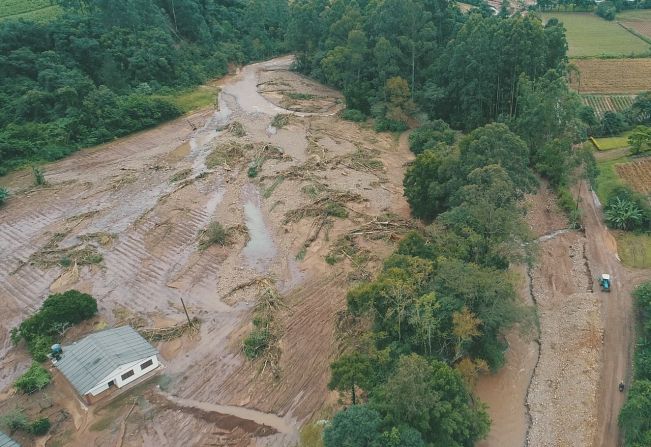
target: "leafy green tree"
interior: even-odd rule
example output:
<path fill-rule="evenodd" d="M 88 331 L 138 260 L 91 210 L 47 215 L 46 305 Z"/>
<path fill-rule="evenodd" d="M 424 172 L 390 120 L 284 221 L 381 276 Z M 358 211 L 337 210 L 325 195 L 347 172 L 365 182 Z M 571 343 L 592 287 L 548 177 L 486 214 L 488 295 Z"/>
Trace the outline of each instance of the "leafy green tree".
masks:
<path fill-rule="evenodd" d="M 430 292 L 419 297 L 415 303 L 409 317 L 409 322 L 414 328 L 414 338 L 417 344 L 423 345 L 425 355 L 432 356 L 434 352 L 434 340 L 441 339 L 440 328 L 441 324 L 439 310 L 441 305 L 436 298 L 435 292 Z"/>
<path fill-rule="evenodd" d="M 370 389 L 370 381 L 373 374 L 373 366 L 371 361 L 368 356 L 358 353 L 351 353 L 340 357 L 331 364 L 332 375 L 328 387 L 331 389 L 335 389 L 341 392 L 350 392 L 352 404 L 356 405 L 356 386 L 366 390 Z"/>
<path fill-rule="evenodd" d="M 416 159 L 407 169 L 403 182 L 405 195 L 411 207 L 413 215 L 429 221 L 447 209 L 450 192 L 454 190 L 457 185 L 456 181 L 457 162 L 451 157 L 433 150 L 426 150 L 418 155 Z"/>
<path fill-rule="evenodd" d="M 651 124 L 651 92 L 646 92 L 637 96 L 634 101 L 627 113 L 632 123 L 643 124 Z"/>
<path fill-rule="evenodd" d="M 14 384 L 17 390 L 25 394 L 30 394 L 39 390 L 42 389 L 49 384 L 51 380 L 51 376 L 48 371 L 36 362 L 33 362 L 28 371 L 18 378 Z"/>
<path fill-rule="evenodd" d="M 392 427 L 391 430 L 383 432 L 381 437 L 381 441 L 380 445 L 384 447 L 425 447 L 426 445 L 422 438 L 421 434 L 418 431 L 411 427 L 405 425 L 398 427 Z"/>
<path fill-rule="evenodd" d="M 625 446 L 640 447 L 647 445 L 651 442 L 651 381 L 647 380 L 639 380 L 633 382 L 628 394 L 627 400 L 621 410 L 619 417 L 619 424 L 624 433 Z"/>
<path fill-rule="evenodd" d="M 438 220 L 452 231 L 467 238 L 471 252 L 471 261 L 481 265 L 507 268 L 510 262 L 523 259 L 526 254 L 523 249 L 530 238 L 529 232 L 522 218 L 524 214 L 517 201 L 520 194 L 503 168 L 498 165 L 489 165 L 483 168 L 476 169 L 467 176 L 469 184 L 457 191 L 451 200 L 454 207 L 439 216 Z"/>
<path fill-rule="evenodd" d="M 510 178 L 517 191 L 522 193 L 532 191 L 537 184 L 529 165 L 529 149 L 523 140 L 508 129 L 507 125 L 494 123 L 474 130 L 459 142 L 459 164 L 460 176 L 465 177 L 477 168 L 481 168 L 493 164 L 500 165 Z"/>
<path fill-rule="evenodd" d="M 443 143 L 447 145 L 452 145 L 455 140 L 455 133 L 443 120 L 436 120 L 425 124 L 412 132 L 409 136 L 409 143 L 411 151 L 417 155 L 421 153 L 426 149 L 435 149 L 439 143 Z"/>
<path fill-rule="evenodd" d="M 11 336 L 13 342 L 17 343 L 22 339 L 26 340 L 31 353 L 37 361 L 43 361 L 55 336 L 60 336 L 62 332 L 69 327 L 93 316 L 97 313 L 97 301 L 91 296 L 72 289 L 62 294 L 53 294 L 48 297 L 37 312 L 25 320 L 16 328 L 12 329 Z"/>
<path fill-rule="evenodd" d="M 515 117 L 510 124 L 513 131 L 523 138 L 530 150 L 534 164 L 544 164 L 549 163 L 549 144 L 553 141 L 561 141 L 571 143 L 585 140 L 587 124 L 579 119 L 582 106 L 580 96 L 569 89 L 562 72 L 550 69 L 545 75 L 533 80 L 523 76 L 519 81 L 518 100 L 518 109 Z M 563 164 L 563 160 L 568 159 L 572 153 L 570 144 L 564 144 L 558 155 L 558 162 L 554 163 L 555 167 L 561 169 L 561 175 L 566 175 L 566 168 Z M 561 149 L 556 142 L 556 149 Z M 544 174 L 549 176 L 550 172 Z"/>
<path fill-rule="evenodd" d="M 346 409 L 337 413 L 334 417 L 330 425 L 328 425 L 324 431 L 324 447 L 375 447 L 380 439 L 380 435 L 379 431 L 382 421 L 380 415 L 374 410 L 364 405 L 354 405 Z"/>
<path fill-rule="evenodd" d="M 631 153 L 636 154 L 647 151 L 651 149 L 651 128 L 644 126 L 637 126 L 628 137 L 628 142 L 631 147 Z"/>
<path fill-rule="evenodd" d="M 628 129 L 629 125 L 626 118 L 623 114 L 618 112 L 606 111 L 603 116 L 601 122 L 601 127 L 600 131 L 601 135 L 608 136 L 616 135 L 621 133 Z"/>
<path fill-rule="evenodd" d="M 7 189 L 3 187 L 0 187 L 0 205 L 3 205 L 6 201 L 9 196 L 9 193 Z"/>
<path fill-rule="evenodd" d="M 471 446 L 488 433 L 489 420 L 483 405 L 474 403 L 459 374 L 443 362 L 434 361 L 430 364 L 422 357 L 412 354 L 400 358 L 396 370 L 384 387 L 373 397 L 372 406 L 386 415 L 387 422 L 396 425 L 405 424 L 418 430 L 428 444 L 437 447 L 450 446 L 454 447 Z"/>

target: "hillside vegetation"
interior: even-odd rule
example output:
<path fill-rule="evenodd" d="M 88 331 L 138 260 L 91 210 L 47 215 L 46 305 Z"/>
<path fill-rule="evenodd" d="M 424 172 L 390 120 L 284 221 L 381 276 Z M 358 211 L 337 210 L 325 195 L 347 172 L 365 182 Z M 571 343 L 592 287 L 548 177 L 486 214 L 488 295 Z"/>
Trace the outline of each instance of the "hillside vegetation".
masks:
<path fill-rule="evenodd" d="M 57 159 L 81 147 L 100 143 L 156 124 L 179 115 L 186 110 L 185 103 L 168 99 L 179 90 L 184 90 L 226 73 L 228 62 L 239 63 L 271 56 L 283 50 L 287 2 L 280 0 L 249 0 L 242 2 L 179 0 L 174 2 L 146 0 L 120 1 L 88 0 L 77 1 L 57 0 L 62 14 L 45 23 L 10 19 L 0 22 L 0 175 L 27 162 Z M 20 13 L 37 4 L 4 3 L 2 11 Z"/>
<path fill-rule="evenodd" d="M 418 156 L 407 168 L 403 187 L 413 215 L 429 226 L 406 235 L 376 278 L 358 285 L 348 292 L 343 354 L 333 363 L 330 386 L 355 406 L 337 414 L 323 432 L 324 446 L 470 446 L 487 435 L 490 425 L 485 406 L 470 393 L 479 374 L 499 369 L 505 362 L 505 332 L 517 323 L 527 326 L 531 311 L 520 304 L 508 268 L 531 258 L 531 235 L 523 220 L 521 197 L 537 188 L 536 173 L 546 178 L 564 199 L 563 206 L 575 223 L 580 219 L 568 188 L 571 173 L 580 162 L 571 145 L 585 138 L 588 125 L 581 117 L 584 111 L 592 122 L 594 115 L 566 85 L 567 62 L 565 30 L 557 20 L 544 25 L 539 18 L 501 15 L 494 17 L 477 12 L 466 16 L 443 1 L 417 0 L 390 0 L 360 4 L 352 1 L 318 2 L 299 0 L 291 4 L 288 40 L 297 53 L 297 69 L 343 90 L 348 109 L 343 116 L 357 121 L 372 116 L 376 130 L 401 131 L 415 115 L 423 124 L 409 136 L 410 149 Z M 466 131 L 461 138 L 453 129 Z"/>

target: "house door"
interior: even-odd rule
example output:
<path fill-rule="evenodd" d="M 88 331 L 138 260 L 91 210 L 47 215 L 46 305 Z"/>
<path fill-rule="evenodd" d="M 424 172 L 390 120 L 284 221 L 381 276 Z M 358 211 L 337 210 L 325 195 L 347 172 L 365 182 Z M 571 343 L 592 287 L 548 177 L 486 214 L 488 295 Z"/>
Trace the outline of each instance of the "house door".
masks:
<path fill-rule="evenodd" d="M 108 381 L 108 386 L 110 389 L 110 387 L 115 385 L 114 381 L 112 379 L 109 383 Z"/>

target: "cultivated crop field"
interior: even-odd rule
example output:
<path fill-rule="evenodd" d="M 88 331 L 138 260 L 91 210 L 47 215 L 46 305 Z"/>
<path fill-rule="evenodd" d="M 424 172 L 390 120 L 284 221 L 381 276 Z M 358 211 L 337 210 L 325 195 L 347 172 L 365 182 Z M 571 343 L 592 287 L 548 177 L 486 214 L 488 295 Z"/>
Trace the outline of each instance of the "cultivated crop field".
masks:
<path fill-rule="evenodd" d="M 583 95 L 582 99 L 584 104 L 591 107 L 600 118 L 607 111 L 619 112 L 624 110 L 631 106 L 635 98 L 635 95 Z"/>
<path fill-rule="evenodd" d="M 637 59 L 595 59 L 575 60 L 571 62 L 580 69 L 580 85 L 577 79 L 572 79 L 571 86 L 581 93 L 608 93 L 633 94 L 651 90 L 651 59 L 647 58 Z"/>
<path fill-rule="evenodd" d="M 52 4 L 50 0 L 2 0 L 0 3 L 0 21 L 10 19 L 20 19 L 20 18 L 40 21 L 49 19 L 59 13 L 59 7 Z"/>
<path fill-rule="evenodd" d="M 651 39 L 651 10 L 646 9 L 644 10 L 630 10 L 619 13 L 617 17 L 618 21 L 628 28 L 630 28 L 643 35 Z"/>
<path fill-rule="evenodd" d="M 559 19 L 564 25 L 567 31 L 567 37 L 569 48 L 568 57 L 626 56 L 648 54 L 651 49 L 649 44 L 626 30 L 616 23 L 607 21 L 591 13 L 554 13 L 541 14 L 541 18 L 545 21 L 553 17 Z"/>
<path fill-rule="evenodd" d="M 616 172 L 622 179 L 637 191 L 645 194 L 651 192 L 651 158 L 646 158 L 641 160 L 615 165 Z"/>

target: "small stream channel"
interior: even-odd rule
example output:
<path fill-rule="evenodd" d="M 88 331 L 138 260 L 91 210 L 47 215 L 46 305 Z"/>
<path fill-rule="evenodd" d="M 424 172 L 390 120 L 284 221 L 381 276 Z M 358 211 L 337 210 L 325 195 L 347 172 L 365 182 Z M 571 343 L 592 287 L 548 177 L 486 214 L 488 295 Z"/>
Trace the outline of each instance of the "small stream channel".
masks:
<path fill-rule="evenodd" d="M 249 184 L 244 190 L 244 196 L 246 200 L 244 207 L 245 222 L 248 232 L 249 240 L 243 251 L 244 257 L 249 265 L 261 273 L 265 271 L 276 255 L 277 251 L 271 233 L 266 224 L 261 208 L 260 199 L 260 195 L 253 185 Z"/>
<path fill-rule="evenodd" d="M 288 433 L 292 430 L 289 425 L 280 417 L 276 415 L 263 412 L 238 406 L 216 404 L 181 398 L 159 390 L 158 392 L 167 399 L 180 407 L 193 408 L 209 412 L 213 412 L 235 416 L 242 419 L 249 420 L 261 425 L 265 425 L 273 428 L 282 433 Z"/>

